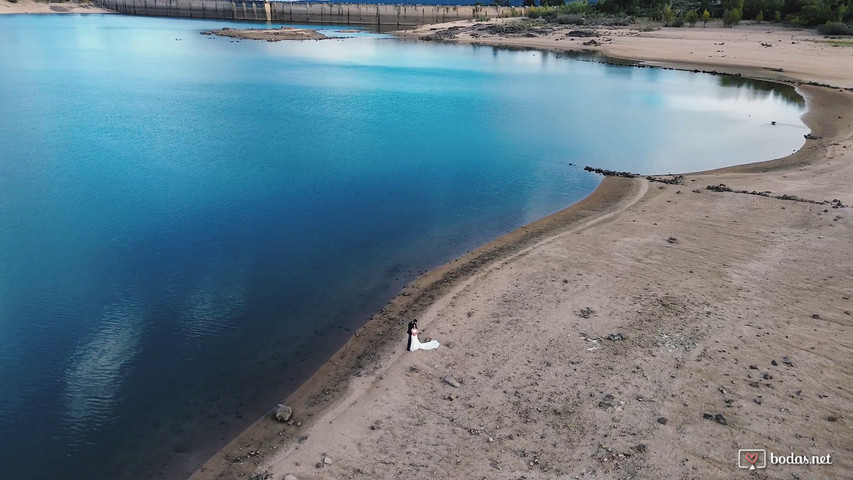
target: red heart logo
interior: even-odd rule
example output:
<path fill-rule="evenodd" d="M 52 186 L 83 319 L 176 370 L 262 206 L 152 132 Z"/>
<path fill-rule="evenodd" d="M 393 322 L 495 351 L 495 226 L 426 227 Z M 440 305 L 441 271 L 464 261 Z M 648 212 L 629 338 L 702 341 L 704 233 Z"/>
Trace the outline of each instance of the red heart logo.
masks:
<path fill-rule="evenodd" d="M 745 457 L 747 461 L 753 464 L 758 460 L 758 454 L 759 453 L 756 452 L 752 453 L 745 453 Z"/>

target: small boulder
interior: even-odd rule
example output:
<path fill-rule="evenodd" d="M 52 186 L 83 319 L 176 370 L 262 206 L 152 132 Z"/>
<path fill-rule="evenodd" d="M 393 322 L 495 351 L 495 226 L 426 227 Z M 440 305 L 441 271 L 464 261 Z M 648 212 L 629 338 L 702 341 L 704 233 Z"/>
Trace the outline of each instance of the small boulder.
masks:
<path fill-rule="evenodd" d="M 333 462 L 331 458 L 332 457 L 326 456 L 323 459 L 323 464 L 328 465 L 332 465 Z"/>
<path fill-rule="evenodd" d="M 659 417 L 657 420 L 658 423 L 664 425 L 665 425 L 668 423 L 668 419 L 664 417 Z"/>
<path fill-rule="evenodd" d="M 460 388 L 461 385 L 459 381 L 452 376 L 445 376 L 443 380 L 445 383 L 455 388 Z"/>
<path fill-rule="evenodd" d="M 283 480 L 298 480 L 297 477 L 291 474 L 286 474 Z"/>
<path fill-rule="evenodd" d="M 276 419 L 280 422 L 287 422 L 292 416 L 292 408 L 284 404 L 278 404 L 275 410 L 274 414 Z"/>

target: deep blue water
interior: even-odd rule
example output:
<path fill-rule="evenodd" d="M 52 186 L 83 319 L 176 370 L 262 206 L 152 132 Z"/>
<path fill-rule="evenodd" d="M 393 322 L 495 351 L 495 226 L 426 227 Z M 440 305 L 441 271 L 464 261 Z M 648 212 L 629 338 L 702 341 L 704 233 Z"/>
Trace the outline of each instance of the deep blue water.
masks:
<path fill-rule="evenodd" d="M 593 190 L 600 179 L 581 170 L 584 165 L 649 173 L 691 171 L 782 156 L 803 145 L 802 104 L 794 95 L 723 77 L 579 62 L 541 53 L 407 42 L 368 33 L 345 39 L 297 43 L 236 42 L 197 34 L 225 22 L 92 15 L 88 16 L 0 16 L 0 467 L 3 479 L 179 478 L 274 404 L 309 374 L 381 305 L 418 274 L 521 225 L 572 204 Z"/>

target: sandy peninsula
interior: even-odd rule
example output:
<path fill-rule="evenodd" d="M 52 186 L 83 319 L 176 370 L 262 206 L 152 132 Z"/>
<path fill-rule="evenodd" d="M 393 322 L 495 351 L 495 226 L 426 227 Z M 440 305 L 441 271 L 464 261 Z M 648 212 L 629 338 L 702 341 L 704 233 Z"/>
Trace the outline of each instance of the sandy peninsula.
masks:
<path fill-rule="evenodd" d="M 202 466 L 192 479 L 270 478 L 275 479 L 589 479 L 593 478 L 728 479 L 749 474 L 737 469 L 738 448 L 758 448 L 777 455 L 830 455 L 831 465 L 789 466 L 769 465 L 754 478 L 850 478 L 853 474 L 853 234 L 850 206 L 853 196 L 853 46 L 834 46 L 815 34 L 767 25 L 595 33 L 599 37 L 516 37 L 469 30 L 496 23 L 463 23 L 421 28 L 407 36 L 563 51 L 588 49 L 653 65 L 736 73 L 794 83 L 809 104 L 805 121 L 813 134 L 801 150 L 783 159 L 661 179 L 607 177 L 591 196 L 565 210 L 513 232 L 419 278 L 373 318 L 299 390 L 285 400 L 294 413 L 285 423 L 266 415 Z M 405 325 L 412 318 L 419 318 L 423 333 L 443 342 L 437 351 L 405 353 Z"/>
<path fill-rule="evenodd" d="M 201 32 L 202 35 L 213 35 L 239 39 L 260 40 L 274 42 L 288 40 L 321 40 L 329 37 L 315 30 L 307 29 L 301 29 L 289 27 L 283 27 L 272 29 L 236 29 L 227 27 L 222 29 L 205 31 Z"/>
<path fill-rule="evenodd" d="M 7 0 L 0 0 L 0 14 L 41 14 L 64 13 L 73 13 L 77 14 L 84 13 L 114 13 L 116 12 L 86 3 L 68 2 L 58 3 L 38 2 L 31 0 L 20 0 L 16 2 L 10 2 Z"/>

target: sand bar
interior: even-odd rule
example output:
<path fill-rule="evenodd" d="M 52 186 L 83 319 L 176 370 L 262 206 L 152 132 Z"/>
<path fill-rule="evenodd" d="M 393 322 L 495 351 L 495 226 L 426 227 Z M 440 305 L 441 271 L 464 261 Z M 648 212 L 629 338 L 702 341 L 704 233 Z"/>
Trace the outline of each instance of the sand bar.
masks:
<path fill-rule="evenodd" d="M 315 30 L 305 29 L 300 29 L 289 27 L 282 27 L 274 29 L 236 29 L 227 27 L 222 29 L 205 31 L 201 32 L 202 35 L 213 35 L 239 39 L 260 40 L 274 42 L 288 40 L 321 40 L 329 37 Z"/>
<path fill-rule="evenodd" d="M 591 196 L 565 210 L 509 234 L 418 278 L 368 323 L 303 386 L 286 400 L 295 410 L 289 424 L 263 417 L 196 472 L 192 479 L 257 477 L 279 479 L 290 473 L 300 479 L 377 478 L 732 478 L 738 448 L 762 448 L 781 454 L 833 455 L 832 466 L 773 467 L 780 478 L 844 478 L 853 472 L 853 429 L 849 418 L 853 401 L 853 232 L 850 205 L 853 199 L 853 93 L 845 89 L 798 85 L 810 108 L 804 119 L 815 138 L 794 154 L 779 160 L 686 175 L 680 185 L 609 176 Z M 673 36 L 695 34 L 687 29 L 662 30 L 640 40 L 631 32 L 611 41 L 631 58 L 690 69 L 729 71 L 756 77 L 851 87 L 850 64 L 837 62 L 853 49 L 795 40 L 811 33 L 747 26 L 703 32 L 695 41 L 671 41 Z M 405 324 L 412 317 L 420 319 L 423 334 L 442 340 L 443 347 L 431 352 L 405 352 Z M 723 183 L 730 188 L 800 197 L 799 201 L 706 189 Z M 698 48 L 714 50 L 730 47 L 727 57 L 693 57 Z M 500 38 L 494 44 L 541 47 L 524 38 Z M 760 46 L 772 35 L 790 38 L 784 48 Z M 761 60 L 746 55 L 751 48 L 762 52 Z"/>

